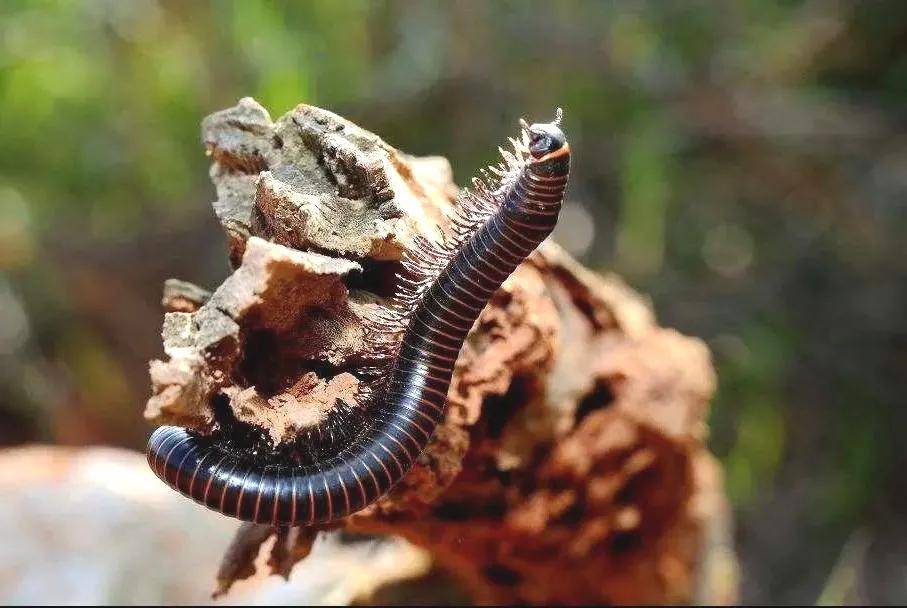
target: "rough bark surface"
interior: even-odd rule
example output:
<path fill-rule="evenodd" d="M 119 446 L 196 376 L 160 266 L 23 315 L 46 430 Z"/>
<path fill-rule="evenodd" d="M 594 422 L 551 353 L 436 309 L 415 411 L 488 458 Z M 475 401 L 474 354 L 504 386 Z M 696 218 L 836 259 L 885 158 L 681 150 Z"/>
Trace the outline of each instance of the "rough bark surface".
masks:
<path fill-rule="evenodd" d="M 349 531 L 400 535 L 426 549 L 482 602 L 569 603 L 731 601 L 735 588 L 720 470 L 705 448 L 706 414 L 716 381 L 708 350 L 701 341 L 658 326 L 648 303 L 617 278 L 596 276 L 549 241 L 518 269 L 496 293 L 471 332 L 459 358 L 449 394 L 449 414 L 414 469 L 386 498 L 340 524 Z M 418 233 L 434 240 L 444 232 L 457 192 L 445 159 L 407 157 L 370 133 L 323 109 L 301 105 L 276 121 L 249 97 L 233 108 L 209 116 L 202 127 L 218 197 L 213 206 L 227 234 L 234 273 L 212 292 L 174 281 L 165 290 L 164 348 L 169 360 L 151 362 L 152 395 L 145 414 L 152 420 L 210 429 L 214 402 L 227 405 L 239 419 L 260 427 L 278 443 L 322 419 L 338 400 L 354 401 L 358 387 L 357 367 L 374 364 L 374 354 L 363 337 L 362 317 L 372 308 L 387 305 L 403 253 Z M 231 557 L 238 578 L 245 572 L 234 557 L 263 543 L 270 534 L 244 526 Z M 305 535 L 284 550 L 286 556 L 305 554 Z M 274 567 L 286 572 L 289 557 Z"/>

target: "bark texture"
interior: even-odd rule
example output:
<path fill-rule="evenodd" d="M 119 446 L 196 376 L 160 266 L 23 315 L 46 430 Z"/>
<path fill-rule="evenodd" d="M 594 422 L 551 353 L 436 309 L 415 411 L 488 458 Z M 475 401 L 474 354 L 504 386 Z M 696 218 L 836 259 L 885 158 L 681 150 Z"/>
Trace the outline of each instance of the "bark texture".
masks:
<path fill-rule="evenodd" d="M 708 350 L 701 341 L 658 326 L 649 304 L 615 276 L 601 277 L 584 268 L 548 241 L 505 282 L 476 323 L 460 355 L 449 394 L 449 414 L 412 472 L 383 500 L 340 524 L 348 531 L 400 535 L 427 550 L 481 602 L 563 603 L 733 601 L 736 588 L 720 470 L 704 446 L 707 409 L 716 381 Z M 212 407 L 229 407 L 237 418 L 261 428 L 279 443 L 321 420 L 339 400 L 354 403 L 358 387 L 357 368 L 375 363 L 375 354 L 364 338 L 362 318 L 392 295 L 404 251 L 418 234 L 437 240 L 447 229 L 457 190 L 444 158 L 414 158 L 401 153 L 376 136 L 325 110 L 302 104 L 275 122 L 256 101 L 246 98 L 233 108 L 209 116 L 203 123 L 203 137 L 218 198 L 213 207 L 227 234 L 234 272 L 211 293 L 181 282 L 168 282 L 165 292 L 164 348 L 169 359 L 150 363 L 153 394 L 145 411 L 149 419 L 207 430 L 213 425 Z M 246 525 L 234 545 L 220 586 L 249 573 L 241 557 L 271 534 Z M 279 534 L 283 557 L 273 569 L 287 573 L 294 556 L 304 556 L 312 536 Z"/>

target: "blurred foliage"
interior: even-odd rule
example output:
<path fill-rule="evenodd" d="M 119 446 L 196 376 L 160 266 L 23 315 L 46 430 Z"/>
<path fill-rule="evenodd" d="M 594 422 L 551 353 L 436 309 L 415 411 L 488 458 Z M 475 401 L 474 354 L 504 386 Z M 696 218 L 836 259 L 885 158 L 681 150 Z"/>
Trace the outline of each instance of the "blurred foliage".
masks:
<path fill-rule="evenodd" d="M 139 417 L 147 386 L 145 361 L 159 354 L 159 288 L 168 275 L 214 285 L 227 271 L 221 238 L 207 203 L 212 195 L 198 138 L 200 118 L 251 94 L 278 116 L 300 101 L 330 108 L 373 130 L 410 153 L 447 155 L 460 182 L 493 156 L 494 146 L 513 130 L 516 117 L 546 118 L 561 104 L 576 157 L 570 199 L 556 238 L 592 267 L 617 270 L 652 297 L 663 322 L 708 340 L 719 368 L 720 386 L 712 416 L 713 447 L 726 466 L 727 487 L 736 508 L 747 601 L 812 602 L 846 541 L 858 526 L 873 538 L 853 598 L 903 602 L 907 543 L 903 518 L 907 508 L 903 445 L 907 270 L 904 251 L 907 156 L 904 109 L 907 95 L 907 4 L 892 2 L 497 2 L 308 2 L 132 0 L 5 1 L 0 11 L 0 441 L 106 442 L 140 447 L 146 430 Z"/>

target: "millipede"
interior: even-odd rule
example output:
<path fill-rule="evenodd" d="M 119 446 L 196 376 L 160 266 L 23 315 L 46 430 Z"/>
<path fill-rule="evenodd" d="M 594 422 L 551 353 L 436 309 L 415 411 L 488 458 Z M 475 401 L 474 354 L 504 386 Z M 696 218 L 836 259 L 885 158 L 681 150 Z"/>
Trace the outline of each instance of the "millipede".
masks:
<path fill-rule="evenodd" d="M 456 360 L 468 333 L 490 299 L 507 277 L 555 228 L 569 175 L 570 149 L 560 125 L 563 112 L 558 108 L 554 122 L 529 124 L 520 119 L 521 138 L 510 140 L 514 151 L 500 149 L 504 161 L 485 170 L 460 194 L 450 233 L 440 245 L 418 236 L 402 262 L 406 271 L 392 305 L 368 325 L 376 341 L 388 345 L 387 365 L 356 417 L 345 419 L 347 434 L 324 445 L 308 446 L 306 459 L 298 456 L 300 450 L 268 446 L 266 441 L 248 440 L 251 430 L 227 423 L 207 435 L 177 426 L 161 426 L 149 437 L 147 459 L 154 473 L 176 491 L 222 514 L 261 524 L 293 526 L 330 522 L 357 512 L 384 496 L 411 468 L 446 415 L 447 395 Z M 296 440 L 302 446 L 319 441 L 311 431 Z"/>

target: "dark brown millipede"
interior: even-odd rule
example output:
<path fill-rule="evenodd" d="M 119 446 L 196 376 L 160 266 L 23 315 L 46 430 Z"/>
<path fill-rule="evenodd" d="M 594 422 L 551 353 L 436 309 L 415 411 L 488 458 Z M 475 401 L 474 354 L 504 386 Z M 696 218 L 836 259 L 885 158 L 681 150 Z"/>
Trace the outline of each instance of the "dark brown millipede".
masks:
<path fill-rule="evenodd" d="M 485 181 L 475 180 L 476 188 L 461 194 L 457 233 L 445 246 L 433 248 L 422 239 L 423 251 L 411 255 L 405 267 L 431 280 L 405 282 L 397 298 L 398 320 L 385 320 L 384 329 L 398 323 L 404 334 L 392 359 L 388 383 L 374 393 L 362 425 L 345 445 L 312 463 L 290 462 L 256 451 L 243 454 L 224 446 L 222 437 L 201 435 L 178 426 L 161 426 L 148 439 L 148 462 L 156 474 L 179 493 L 223 514 L 252 522 L 290 526 L 329 522 L 359 511 L 385 494 L 408 472 L 429 441 L 436 427 L 445 418 L 447 395 L 454 365 L 467 334 L 490 298 L 508 276 L 554 230 L 569 174 L 570 148 L 560 127 L 561 109 L 553 122 L 528 125 L 521 120 L 522 139 L 513 141 L 514 153 L 502 151 L 505 161 Z"/>

